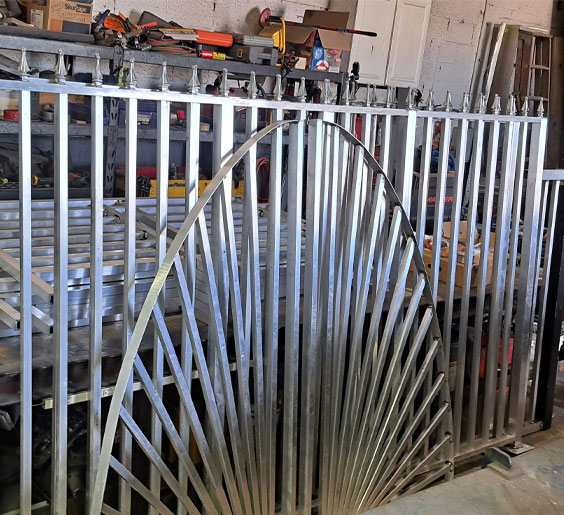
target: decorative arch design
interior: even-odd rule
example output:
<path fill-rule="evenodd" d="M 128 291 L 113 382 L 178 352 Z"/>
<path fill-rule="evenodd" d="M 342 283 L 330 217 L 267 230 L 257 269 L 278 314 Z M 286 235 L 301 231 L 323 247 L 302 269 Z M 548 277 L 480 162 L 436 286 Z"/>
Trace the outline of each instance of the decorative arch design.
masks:
<path fill-rule="evenodd" d="M 187 513 L 359 513 L 420 489 L 442 477 L 451 478 L 453 468 L 452 423 L 446 365 L 442 353 L 440 333 L 426 270 L 411 225 L 390 182 L 366 147 L 340 125 L 322 120 L 308 121 L 307 153 L 304 145 L 306 121 L 298 120 L 273 123 L 250 138 L 226 161 L 188 215 L 168 249 L 141 310 L 125 354 L 107 417 L 90 514 L 116 512 L 103 501 L 110 468 L 160 514 L 177 511 L 117 456 L 115 438 L 120 422 L 150 463 L 152 473 L 174 494 L 176 504 Z M 236 235 L 230 191 L 231 171 L 265 136 L 289 127 L 290 134 L 287 181 L 289 208 L 283 222 L 286 246 L 274 259 L 262 263 L 258 237 L 258 208 L 255 171 L 247 167 L 242 236 Z M 137 352 L 146 331 L 154 330 L 178 394 L 179 423 Z M 175 459 L 164 458 L 124 402 L 132 373 L 139 380 Z M 172 278 L 181 303 L 184 340 L 180 351 L 160 301 L 167 278 Z M 223 239 L 219 253 L 210 240 L 204 207 L 212 200 Z M 196 296 L 204 294 L 210 310 L 205 328 L 195 312 Z M 199 463 L 189 451 L 188 437 L 200 458 Z M 203 407 L 191 397 L 194 390 L 203 401 Z M 197 267 L 189 269 L 190 252 Z M 192 363 L 197 376 L 192 385 Z"/>

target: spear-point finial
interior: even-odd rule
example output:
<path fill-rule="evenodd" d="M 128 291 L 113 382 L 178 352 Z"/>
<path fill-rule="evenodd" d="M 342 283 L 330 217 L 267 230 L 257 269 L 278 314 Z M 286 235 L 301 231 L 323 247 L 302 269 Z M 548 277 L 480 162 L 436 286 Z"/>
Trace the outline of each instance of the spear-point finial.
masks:
<path fill-rule="evenodd" d="M 26 52 L 26 48 L 22 48 L 21 53 L 21 58 L 19 67 L 20 79 L 20 80 L 24 81 L 28 81 L 29 77 L 30 69 L 27 62 Z"/>
<path fill-rule="evenodd" d="M 465 92 L 464 92 L 462 101 L 461 106 L 461 111 L 464 113 L 468 113 L 470 108 L 470 97 L 469 93 Z"/>
<path fill-rule="evenodd" d="M 192 72 L 191 77 L 188 83 L 188 92 L 192 94 L 198 94 L 200 86 L 200 83 L 198 77 L 198 70 L 197 65 L 193 65 L 192 68 Z"/>
<path fill-rule="evenodd" d="M 167 62 L 166 60 L 162 62 L 160 86 L 159 87 L 160 91 L 168 91 L 169 89 L 170 84 L 168 80 L 167 69 Z"/>
<path fill-rule="evenodd" d="M 219 90 L 220 96 L 224 96 L 225 97 L 229 95 L 228 78 L 228 72 L 226 68 L 224 68 L 222 72 L 221 82 L 220 85 Z"/>
<path fill-rule="evenodd" d="M 282 99 L 282 90 L 281 75 L 277 74 L 275 78 L 275 85 L 273 91 L 274 100 L 279 101 L 283 100 Z"/>
<path fill-rule="evenodd" d="M 409 86 L 406 98 L 406 106 L 409 110 L 413 109 L 413 88 Z"/>
<path fill-rule="evenodd" d="M 95 69 L 93 77 L 93 86 L 98 87 L 102 86 L 103 82 L 103 77 L 101 69 L 101 61 L 99 53 L 96 53 L 95 56 L 96 60 Z"/>
<path fill-rule="evenodd" d="M 131 89 L 135 89 L 137 85 L 137 82 L 135 72 L 135 59 L 131 58 L 129 62 L 129 67 L 128 76 L 126 82 L 126 88 Z"/>
<path fill-rule="evenodd" d="M 545 98 L 541 97 L 539 103 L 539 105 L 537 111 L 537 116 L 541 118 L 544 116 L 544 99 Z"/>
<path fill-rule="evenodd" d="M 515 116 L 517 111 L 515 96 L 511 94 L 508 99 L 507 105 L 506 108 L 506 114 L 511 116 Z"/>
<path fill-rule="evenodd" d="M 396 108 L 398 104 L 397 92 L 397 88 L 393 86 L 392 91 L 392 107 Z"/>
<path fill-rule="evenodd" d="M 248 88 L 248 98 L 252 99 L 256 99 L 257 97 L 257 90 L 258 92 L 256 81 L 256 75 L 254 71 L 250 72 L 250 76 Z"/>
<path fill-rule="evenodd" d="M 349 84 L 347 83 L 346 82 L 343 88 L 342 101 L 343 106 L 344 105 L 349 105 L 350 103 L 350 93 Z"/>
<path fill-rule="evenodd" d="M 367 84 L 366 87 L 364 104 L 366 105 L 364 106 L 370 106 L 371 98 L 371 94 L 372 86 L 371 84 Z"/>
<path fill-rule="evenodd" d="M 428 93 L 428 95 L 426 105 L 426 110 L 431 111 L 435 110 L 434 109 L 434 93 L 433 89 L 430 89 Z"/>
<path fill-rule="evenodd" d="M 485 114 L 486 110 L 486 98 L 484 94 L 480 92 L 479 96 L 477 108 L 477 113 L 481 114 Z"/>
<path fill-rule="evenodd" d="M 306 102 L 307 93 L 306 90 L 306 86 L 305 77 L 301 77 L 300 82 L 300 84 L 298 92 L 299 101 L 303 103 Z"/>
<path fill-rule="evenodd" d="M 453 107 L 452 102 L 452 95 L 450 90 L 447 90 L 445 100 L 443 107 L 444 111 L 449 112 L 451 111 Z"/>
<path fill-rule="evenodd" d="M 495 94 L 493 103 L 492 104 L 492 110 L 493 114 L 498 115 L 501 113 L 501 105 L 500 96 L 497 94 Z"/>
<path fill-rule="evenodd" d="M 59 49 L 58 54 L 57 62 L 55 68 L 55 77 L 54 79 L 56 83 L 63 84 L 66 82 L 67 70 L 64 61 L 64 54 L 62 49 Z"/>
<path fill-rule="evenodd" d="M 521 115 L 524 116 L 528 116 L 529 112 L 529 100 L 528 96 L 525 96 L 521 107 Z"/>
<path fill-rule="evenodd" d="M 330 81 L 326 78 L 323 83 L 323 85 L 320 97 L 321 102 L 325 104 L 329 104 L 331 101 L 331 96 Z"/>
<path fill-rule="evenodd" d="M 388 86 L 386 92 L 386 107 L 388 108 L 392 107 L 394 100 L 393 90 L 391 86 Z"/>

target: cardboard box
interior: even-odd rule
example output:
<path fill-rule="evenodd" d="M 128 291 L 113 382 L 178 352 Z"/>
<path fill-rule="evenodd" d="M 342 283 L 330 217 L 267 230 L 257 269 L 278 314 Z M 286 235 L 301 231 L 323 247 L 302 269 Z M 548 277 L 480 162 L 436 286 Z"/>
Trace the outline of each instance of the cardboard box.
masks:
<path fill-rule="evenodd" d="M 439 270 L 439 282 L 447 283 L 448 276 L 449 252 L 449 246 L 451 223 L 446 221 L 443 225 L 443 234 L 447 237 L 442 240 L 447 242 L 447 246 L 442 247 Z M 473 255 L 473 261 L 471 269 L 471 288 L 477 287 L 478 281 L 478 274 L 481 248 L 481 242 L 476 234 L 475 241 L 475 246 L 479 251 Z M 462 288 L 464 283 L 464 261 L 465 253 L 463 248 L 458 254 L 455 272 L 455 286 Z M 490 238 L 486 274 L 486 285 L 492 284 L 493 258 L 495 242 L 495 233 L 490 233 Z M 423 261 L 427 268 L 427 272 L 431 277 L 432 251 L 424 247 L 423 256 Z M 459 242 L 465 241 L 467 227 L 465 222 L 460 222 Z"/>
<path fill-rule="evenodd" d="M 305 57 L 308 69 L 330 72 L 339 72 L 341 68 L 343 53 L 349 51 L 351 46 L 349 35 L 336 31 L 297 26 L 298 27 L 286 27 L 286 41 L 287 47 L 293 47 L 297 57 Z M 342 28 L 346 28 L 348 20 L 349 13 L 345 12 L 323 11 L 317 11 L 305 10 L 304 23 L 319 26 L 328 26 Z"/>
<path fill-rule="evenodd" d="M 40 29 L 61 32 L 67 32 L 89 34 L 90 32 L 92 20 L 92 3 L 80 2 L 69 0 L 29 0 L 27 3 L 27 22 Z"/>

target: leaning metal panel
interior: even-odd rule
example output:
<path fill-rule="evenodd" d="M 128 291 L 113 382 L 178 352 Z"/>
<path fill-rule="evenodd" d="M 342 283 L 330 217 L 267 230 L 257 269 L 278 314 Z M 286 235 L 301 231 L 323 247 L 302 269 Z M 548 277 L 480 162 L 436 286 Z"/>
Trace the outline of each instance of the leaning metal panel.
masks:
<path fill-rule="evenodd" d="M 303 143 L 304 122 L 276 122 L 256 134 L 226 161 L 189 214 L 171 243 L 137 320 L 122 366 L 106 422 L 90 513 L 104 512 L 104 493 L 110 467 L 156 510 L 167 514 L 173 508 L 142 483 L 114 452 L 114 438 L 120 421 L 188 513 L 208 512 L 261 513 L 275 513 L 277 503 L 282 503 L 284 512 L 310 512 L 315 504 L 322 513 L 358 513 L 420 488 L 441 476 L 451 477 L 453 466 L 450 402 L 439 329 L 425 268 L 411 226 L 391 185 L 365 147 L 339 125 L 315 119 L 309 123 L 305 191 L 301 189 L 304 154 L 294 151 L 288 179 L 291 205 L 304 205 L 305 235 L 302 245 L 290 248 L 293 253 L 303 253 L 304 269 L 300 257 L 292 256 L 295 285 L 303 284 L 303 297 L 294 296 L 295 312 L 304 329 L 286 337 L 284 351 L 294 353 L 284 358 L 284 395 L 295 399 L 280 410 L 279 395 L 265 380 L 269 359 L 277 359 L 281 352 L 257 345 L 267 324 L 245 323 L 246 316 L 260 321 L 263 305 L 257 298 L 246 311 L 241 300 L 241 284 L 256 285 L 257 261 L 245 258 L 246 267 L 239 267 L 232 214 L 223 186 L 233 167 L 266 135 L 289 126 L 293 144 Z M 137 352 L 150 323 L 155 330 L 174 380 L 181 410 L 185 415 L 204 467 L 198 471 L 175 422 Z M 124 402 L 128 379 L 134 370 L 174 452 L 178 466 L 187 476 L 189 488 L 181 488 L 176 472 L 166 463 Z M 196 410 L 195 384 L 190 385 L 177 354 L 167 321 L 158 299 L 168 276 L 173 277 L 181 304 L 205 409 Z M 210 321 L 207 334 L 200 331 L 196 321 L 193 293 L 189 291 L 181 253 L 189 232 L 195 231 L 199 259 L 205 272 Z M 221 204 L 229 288 L 228 305 L 223 307 L 203 207 L 216 196 Z M 255 197 L 249 200 L 245 248 L 255 247 L 258 208 Z M 219 365 L 220 391 L 211 381 L 216 362 L 209 360 L 211 342 Z M 269 420 L 263 404 L 269 399 L 279 420 Z M 343 169 L 339 151 L 346 140 L 349 154 Z M 226 428 L 222 428 L 218 397 L 225 403 Z M 235 354 L 237 373 L 229 371 L 229 354 Z M 337 180 L 344 191 L 337 206 Z M 276 436 L 282 429 L 284 446 L 278 446 Z M 322 181 L 336 182 L 323 192 Z M 290 232 L 303 230 L 296 220 Z M 334 237 L 336 225 L 341 227 L 339 239 Z M 323 210 L 327 213 L 325 227 L 321 223 Z M 429 378 L 432 388 L 424 391 Z M 229 321 L 221 319 L 229 311 Z M 366 200 L 361 197 L 364 184 Z"/>

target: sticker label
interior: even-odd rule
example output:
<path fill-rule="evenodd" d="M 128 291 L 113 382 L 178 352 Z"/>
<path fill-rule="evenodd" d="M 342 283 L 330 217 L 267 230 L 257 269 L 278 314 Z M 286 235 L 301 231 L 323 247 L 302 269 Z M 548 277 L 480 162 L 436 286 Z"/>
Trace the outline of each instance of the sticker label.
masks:
<path fill-rule="evenodd" d="M 39 29 L 43 29 L 44 10 L 35 9 L 31 9 L 30 21 L 32 25 Z"/>

